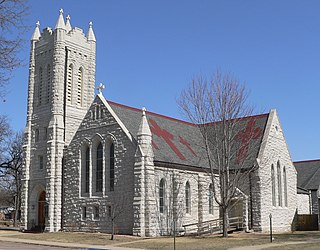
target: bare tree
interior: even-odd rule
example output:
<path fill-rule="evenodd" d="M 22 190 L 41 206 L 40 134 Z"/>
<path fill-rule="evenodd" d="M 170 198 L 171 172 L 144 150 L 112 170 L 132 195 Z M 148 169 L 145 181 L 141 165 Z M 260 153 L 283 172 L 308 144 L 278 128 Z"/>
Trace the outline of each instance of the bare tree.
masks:
<path fill-rule="evenodd" d="M 119 217 L 126 211 L 128 203 L 126 198 L 122 197 L 123 198 L 118 197 L 116 198 L 114 198 L 108 207 L 108 211 L 107 212 L 109 217 L 111 221 L 112 231 L 110 240 L 114 240 L 115 232 L 115 225 Z"/>
<path fill-rule="evenodd" d="M 9 139 L 12 134 L 12 131 L 9 124 L 7 116 L 3 115 L 0 115 L 0 163 L 3 159 L 3 152 L 5 152 L 7 148 L 8 142 Z"/>
<path fill-rule="evenodd" d="M 7 151 L 2 152 L 1 156 L 2 160 L 0 164 L 0 188 L 6 191 L 6 193 L 10 195 L 10 199 L 8 201 L 15 209 L 14 226 L 16 226 L 21 204 L 21 182 L 22 162 L 23 152 L 22 148 L 23 142 L 23 132 L 17 132 L 11 139 L 8 144 Z"/>
<path fill-rule="evenodd" d="M 246 118 L 252 114 L 253 108 L 247 104 L 248 94 L 243 84 L 229 73 L 225 74 L 218 71 L 208 80 L 202 76 L 193 79 L 189 88 L 183 91 L 177 103 L 190 121 L 197 125 L 201 136 L 203 148 L 206 155 L 206 166 L 200 166 L 206 168 L 211 178 L 214 198 L 220 208 L 223 224 L 223 236 L 228 237 L 228 212 L 238 191 L 248 180 L 248 175 L 256 168 L 255 160 L 257 155 L 250 155 L 249 147 L 252 147 L 256 140 L 258 131 L 249 131 L 239 143 L 240 130 L 244 128 Z"/>
<path fill-rule="evenodd" d="M 23 23 L 28 9 L 26 5 L 27 0 L 0 0 L 0 98 L 3 98 L 5 94 L 5 86 L 8 82 L 11 76 L 12 71 L 17 67 L 21 65 L 21 60 L 18 56 L 19 48 L 20 50 L 23 42 L 22 35 L 26 30 L 26 27 Z"/>

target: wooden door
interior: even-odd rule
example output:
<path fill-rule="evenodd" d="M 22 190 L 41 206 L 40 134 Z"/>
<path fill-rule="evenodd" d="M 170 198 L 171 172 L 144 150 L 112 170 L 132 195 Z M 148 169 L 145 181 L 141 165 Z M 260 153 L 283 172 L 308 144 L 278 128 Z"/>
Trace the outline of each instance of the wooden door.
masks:
<path fill-rule="evenodd" d="M 232 201 L 231 202 L 230 208 L 231 206 L 231 208 L 229 212 L 229 218 L 239 217 L 243 217 L 243 205 L 242 200 L 234 200 Z"/>
<path fill-rule="evenodd" d="M 39 197 L 38 206 L 38 226 L 41 228 L 39 229 L 44 229 L 45 223 L 45 198 L 46 194 L 45 191 L 42 191 Z"/>

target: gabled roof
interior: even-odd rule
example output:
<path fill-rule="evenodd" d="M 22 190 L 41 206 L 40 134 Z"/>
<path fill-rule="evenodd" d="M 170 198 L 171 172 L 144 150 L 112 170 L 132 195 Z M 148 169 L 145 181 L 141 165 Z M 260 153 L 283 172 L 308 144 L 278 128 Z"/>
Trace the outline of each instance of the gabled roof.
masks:
<path fill-rule="evenodd" d="M 316 190 L 319 188 L 320 182 L 320 160 L 309 160 L 305 161 L 301 161 L 295 162 L 293 163 L 297 171 L 297 185 L 302 188 L 309 190 Z"/>
<path fill-rule="evenodd" d="M 208 167 L 207 158 L 199 128 L 195 124 L 147 111 L 146 114 L 152 134 L 152 144 L 154 151 L 154 159 L 155 161 L 179 164 L 200 167 Z M 268 117 L 268 113 L 260 115 L 241 118 L 241 122 L 239 122 L 239 131 L 238 135 L 239 145 L 242 145 L 242 149 L 238 151 L 239 156 L 245 160 L 245 166 L 249 167 L 253 166 L 255 160 L 258 154 Z M 106 101 L 135 139 L 141 119 L 142 111 L 138 109 L 120 104 L 111 101 Z M 251 141 L 246 140 L 246 138 L 251 132 Z M 255 147 L 251 142 L 254 141 L 259 143 L 254 143 Z M 248 146 L 243 147 L 243 144 L 248 144 Z M 248 155 L 255 156 L 249 158 Z"/>

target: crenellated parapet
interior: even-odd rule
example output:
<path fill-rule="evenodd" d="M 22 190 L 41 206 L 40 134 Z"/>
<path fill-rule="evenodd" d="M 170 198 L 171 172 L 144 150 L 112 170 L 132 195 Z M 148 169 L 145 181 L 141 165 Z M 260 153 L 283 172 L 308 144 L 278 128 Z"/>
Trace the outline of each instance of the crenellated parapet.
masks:
<path fill-rule="evenodd" d="M 36 27 L 32 36 L 31 40 L 39 41 L 38 46 L 42 45 L 56 37 L 57 40 L 65 40 L 66 43 L 74 43 L 74 45 L 79 45 L 85 47 L 90 50 L 92 46 L 92 43 L 96 43 L 96 39 L 94 34 L 92 22 L 89 23 L 89 27 L 86 35 L 81 28 L 77 27 L 72 27 L 69 14 L 66 18 L 66 23 L 64 20 L 63 14 L 63 10 L 61 10 L 56 24 L 54 30 L 49 27 L 44 28 L 41 34 L 39 28 L 41 23 L 37 22 Z"/>

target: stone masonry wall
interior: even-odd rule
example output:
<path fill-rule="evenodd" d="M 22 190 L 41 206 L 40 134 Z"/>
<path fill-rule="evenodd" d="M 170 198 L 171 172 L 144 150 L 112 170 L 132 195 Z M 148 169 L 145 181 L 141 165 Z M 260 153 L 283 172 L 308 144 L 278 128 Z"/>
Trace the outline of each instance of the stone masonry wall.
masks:
<path fill-rule="evenodd" d="M 158 235 L 165 235 L 172 234 L 173 224 L 173 218 L 175 218 L 177 231 L 181 231 L 185 228 L 181 227 L 186 224 L 197 223 L 201 221 L 205 221 L 219 218 L 219 208 L 215 201 L 213 201 L 213 213 L 209 215 L 209 187 L 211 180 L 209 175 L 201 171 L 189 171 L 176 168 L 156 167 L 155 170 L 155 178 L 156 206 L 158 218 L 157 219 Z M 165 183 L 165 205 L 164 212 L 160 214 L 159 207 L 159 187 L 161 179 L 164 179 Z M 186 209 L 185 190 L 187 181 L 189 181 L 191 192 L 191 212 L 186 214 Z"/>
<path fill-rule="evenodd" d="M 297 194 L 298 205 L 298 209 L 297 213 L 300 214 L 310 214 L 310 196 L 306 194 Z"/>
<path fill-rule="evenodd" d="M 292 162 L 279 120 L 276 111 L 272 110 L 270 113 L 266 129 L 266 136 L 263 140 L 259 156 L 259 176 L 260 182 L 254 185 L 259 185 L 260 191 L 257 195 L 261 202 L 260 211 L 254 211 L 260 213 L 261 219 L 255 229 L 264 232 L 268 232 L 270 224 L 269 219 L 270 214 L 272 215 L 273 231 L 280 232 L 291 231 L 297 207 L 297 193 L 296 188 L 297 178 L 297 174 Z M 277 161 L 280 163 L 282 188 L 281 195 L 282 205 L 279 205 L 278 194 Z M 275 192 L 276 206 L 273 206 L 272 199 L 271 164 L 274 164 L 275 174 Z M 287 205 L 285 204 L 284 183 L 284 178 L 283 171 L 284 167 L 286 171 L 287 185 Z"/>
<path fill-rule="evenodd" d="M 103 105 L 100 99 L 96 98 L 89 110 L 68 148 L 65 155 L 64 178 L 63 227 L 66 230 L 79 231 L 100 231 L 111 232 L 111 218 L 109 212 L 109 206 L 118 206 L 117 210 L 122 212 L 116 219 L 116 231 L 120 233 L 132 234 L 133 222 L 133 213 L 132 209 L 133 197 L 133 172 L 135 145 L 130 141 L 112 116 Z M 104 169 L 103 176 L 104 184 L 102 193 L 96 193 L 94 183 L 94 162 L 91 163 L 91 169 L 90 194 L 84 194 L 82 190 L 83 186 L 81 183 L 82 176 L 81 167 L 81 157 L 83 157 L 82 148 L 87 145 L 91 148 L 91 156 L 94 160 L 95 148 L 99 142 L 102 142 L 104 150 Z M 109 178 L 108 151 L 111 141 L 114 143 L 115 155 L 115 182 L 114 191 L 110 191 L 109 184 Z M 99 206 L 99 218 L 94 218 L 94 209 Z M 86 206 L 87 214 L 86 218 L 82 218 L 83 210 Z"/>

